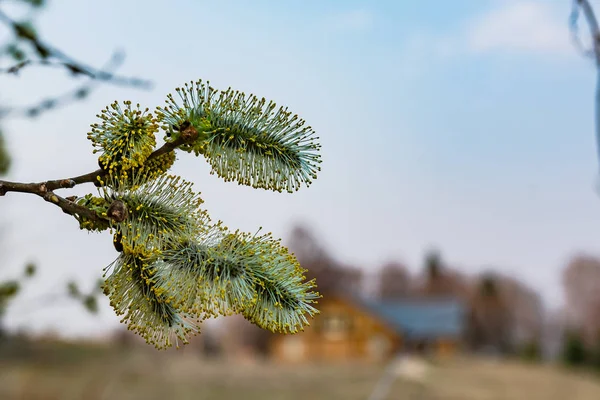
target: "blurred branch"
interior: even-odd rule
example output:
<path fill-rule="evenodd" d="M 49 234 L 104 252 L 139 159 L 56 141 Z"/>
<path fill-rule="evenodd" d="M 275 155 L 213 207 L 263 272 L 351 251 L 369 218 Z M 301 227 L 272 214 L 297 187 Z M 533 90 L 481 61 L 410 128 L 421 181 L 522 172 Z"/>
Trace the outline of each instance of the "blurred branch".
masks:
<path fill-rule="evenodd" d="M 573 0 L 573 6 L 570 18 L 570 25 L 571 35 L 577 47 L 583 55 L 594 59 L 597 71 L 595 97 L 595 129 L 597 149 L 597 155 L 600 161 L 600 29 L 593 8 L 588 0 Z M 578 26 L 578 21 L 580 16 L 580 12 L 583 14 L 588 26 L 592 40 L 592 48 L 588 50 L 585 49 L 579 37 Z"/>
<path fill-rule="evenodd" d="M 152 85 L 150 81 L 134 78 L 116 75 L 109 71 L 98 69 L 82 63 L 67 55 L 67 54 L 53 46 L 47 44 L 39 40 L 35 32 L 26 25 L 17 22 L 8 17 L 4 12 L 0 11 L 0 21 L 13 30 L 15 36 L 30 43 L 35 49 L 39 56 L 44 60 L 51 58 L 55 59 L 71 72 L 75 72 L 87 75 L 96 80 L 105 81 L 118 85 L 131 86 L 150 88 Z"/>
<path fill-rule="evenodd" d="M 28 60 L 19 63 L 11 67 L 0 72 L 12 74 L 16 74 L 25 66 L 34 64 L 52 66 L 62 66 L 68 69 L 72 74 L 90 77 L 93 80 L 61 95 L 43 100 L 38 103 L 31 106 L 23 106 L 0 108 L 0 119 L 9 115 L 31 117 L 35 117 L 39 115 L 43 112 L 53 110 L 65 105 L 85 98 L 101 81 L 89 71 L 84 69 L 77 65 L 60 62 L 54 62 L 47 60 L 34 61 Z M 108 71 L 118 68 L 122 63 L 124 59 L 124 53 L 115 52 L 103 70 Z M 144 87 L 143 85 L 138 85 L 134 82 L 131 86 Z"/>
<path fill-rule="evenodd" d="M 54 109 L 87 97 L 92 89 L 100 82 L 105 82 L 115 85 L 133 87 L 143 89 L 149 89 L 153 86 L 150 81 L 132 77 L 126 77 L 114 74 L 114 70 L 123 63 L 124 55 L 120 52 L 115 52 L 106 66 L 100 69 L 89 66 L 76 60 L 57 48 L 41 41 L 38 37 L 33 28 L 26 23 L 20 23 L 13 20 L 0 9 L 0 22 L 8 26 L 13 32 L 17 39 L 31 44 L 39 58 L 35 59 L 31 58 L 22 60 L 7 68 L 0 69 L 0 73 L 16 75 L 24 69 L 33 66 L 56 67 L 63 68 L 74 76 L 84 76 L 89 78 L 93 81 L 56 97 L 45 99 L 32 106 L 13 107 L 0 109 L 0 119 L 9 115 L 18 116 L 35 117 L 43 112 Z M 26 56 L 21 53 L 22 58 Z"/>
<path fill-rule="evenodd" d="M 22 61 L 8 68 L 4 69 L 0 68 L 0 73 L 11 74 L 17 75 L 21 70 L 30 65 L 52 66 L 56 67 L 65 68 L 74 75 L 85 75 L 91 78 L 96 78 L 88 71 L 79 67 L 79 66 L 65 62 L 48 60 L 42 59 L 44 60 L 28 60 Z"/>

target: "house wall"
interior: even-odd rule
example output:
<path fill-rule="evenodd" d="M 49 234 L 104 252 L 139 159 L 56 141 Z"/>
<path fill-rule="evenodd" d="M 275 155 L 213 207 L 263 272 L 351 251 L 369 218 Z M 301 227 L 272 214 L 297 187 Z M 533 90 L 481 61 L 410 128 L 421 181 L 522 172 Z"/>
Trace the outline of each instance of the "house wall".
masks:
<path fill-rule="evenodd" d="M 285 362 L 316 362 L 381 361 L 389 358 L 402 347 L 402 338 L 393 330 L 389 328 L 376 318 L 348 302 L 340 299 L 331 298 L 319 302 L 320 313 L 303 332 L 292 335 L 275 335 L 271 345 L 271 353 L 274 360 Z"/>
<path fill-rule="evenodd" d="M 457 353 L 459 349 L 459 341 L 454 338 L 440 338 L 435 341 L 434 355 L 440 358 L 445 358 L 450 357 Z"/>
<path fill-rule="evenodd" d="M 379 362 L 388 360 L 404 348 L 413 348 L 415 344 L 406 342 L 396 330 L 392 329 L 377 317 L 343 298 L 328 297 L 319 302 L 320 313 L 303 332 L 292 335 L 274 335 L 270 343 L 270 353 L 273 360 L 278 362 L 295 363 L 318 362 Z M 425 343 L 427 355 L 439 358 L 445 358 L 450 357 L 459 351 L 461 343 L 459 339 L 448 337 L 442 337 Z"/>

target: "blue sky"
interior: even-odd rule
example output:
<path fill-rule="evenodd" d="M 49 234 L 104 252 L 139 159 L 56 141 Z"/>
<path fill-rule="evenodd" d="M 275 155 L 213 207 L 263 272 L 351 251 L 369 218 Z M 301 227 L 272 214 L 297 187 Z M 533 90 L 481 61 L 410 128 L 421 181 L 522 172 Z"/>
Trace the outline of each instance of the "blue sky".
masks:
<path fill-rule="evenodd" d="M 150 78 L 156 85 L 150 92 L 104 86 L 86 101 L 35 120 L 11 120 L 4 127 L 16 160 L 10 179 L 31 181 L 86 173 L 97 165 L 85 135 L 97 112 L 114 100 L 131 100 L 152 107 L 163 104 L 165 95 L 189 80 L 205 79 L 218 88 L 232 87 L 272 99 L 299 114 L 319 133 L 323 147 L 323 170 L 315 184 L 292 195 L 271 193 L 225 183 L 211 175 L 204 160 L 182 154 L 174 171 L 195 182 L 213 218 L 251 232 L 260 226 L 285 239 L 294 222 L 301 221 L 313 228 L 335 256 L 342 261 L 374 272 L 385 261 L 396 259 L 407 263 L 417 273 L 425 250 L 436 245 L 451 266 L 471 274 L 491 267 L 524 280 L 542 293 L 549 306 L 561 305 L 560 272 L 571 255 L 579 251 L 600 255 L 600 199 L 596 191 L 598 165 L 593 132 L 594 65 L 579 56 L 569 41 L 568 22 L 571 1 L 502 0 L 437 2 L 359 1 L 307 1 L 137 2 L 64 0 L 52 2 L 39 19 L 41 33 L 51 42 L 84 61 L 101 66 L 117 47 L 126 51 L 128 57 L 120 72 Z M 15 194 L 3 198 L 0 212 L 11 232 L 7 246 L 10 261 L 3 275 L 15 274 L 25 260 L 38 260 L 41 274 L 8 314 L 9 326 L 60 330 L 69 334 L 96 334 L 113 327 L 119 322 L 107 305 L 102 309 L 101 322 L 68 305 L 32 310 L 29 306 L 39 294 L 60 291 L 66 277 L 88 286 L 115 256 L 108 235 L 91 235 L 78 231 L 73 220 L 36 198 Z M 0 76 L 0 102 L 29 103 L 33 94 L 50 95 L 74 86 L 62 71 L 33 69 L 24 71 L 19 78 Z M 94 190 L 82 187 L 77 194 Z"/>

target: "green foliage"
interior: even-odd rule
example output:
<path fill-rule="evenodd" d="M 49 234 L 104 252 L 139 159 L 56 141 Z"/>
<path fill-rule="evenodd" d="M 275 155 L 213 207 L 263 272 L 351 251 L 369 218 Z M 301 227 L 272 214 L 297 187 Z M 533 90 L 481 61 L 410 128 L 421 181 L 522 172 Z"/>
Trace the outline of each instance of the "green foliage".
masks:
<path fill-rule="evenodd" d="M 81 228 L 93 231 L 110 230 L 115 248 L 121 255 L 105 269 L 103 289 L 115 311 L 130 328 L 159 349 L 188 342 L 188 337 L 199 332 L 201 322 L 208 318 L 224 315 L 239 314 L 260 327 L 274 332 L 296 333 L 309 323 L 309 318 L 318 312 L 314 305 L 319 297 L 314 281 L 307 281 L 303 270 L 294 256 L 272 236 L 231 231 L 220 222 L 212 222 L 207 212 L 201 208 L 203 201 L 191 183 L 167 173 L 177 159 L 176 150 L 205 156 L 217 174 L 227 181 L 234 179 L 252 187 L 291 192 L 315 179 L 320 158 L 312 129 L 282 107 L 276 111 L 273 103 L 230 90 L 219 92 L 199 82 L 177 90 L 184 103 L 179 106 L 169 94 L 166 109 L 158 108 L 155 114 L 134 107 L 127 100 L 123 109 L 116 101 L 100 113 L 101 124 L 93 124 L 88 137 L 99 154 L 99 161 L 103 173 L 98 180 L 100 196 L 87 195 L 77 200 L 77 204 L 93 211 L 102 218 L 102 222 L 78 217 Z M 165 144 L 160 150 L 156 149 L 155 133 L 161 128 L 165 130 Z M 72 295 L 91 303 L 72 286 Z"/>
<path fill-rule="evenodd" d="M 490 298 L 491 297 L 496 297 L 499 295 L 498 278 L 491 274 L 485 274 L 481 280 L 479 287 L 480 292 L 482 296 Z"/>
<path fill-rule="evenodd" d="M 541 361 L 542 356 L 539 342 L 536 338 L 528 341 L 524 344 L 520 350 L 520 356 L 524 361 L 533 362 L 537 362 Z"/>
<path fill-rule="evenodd" d="M 9 281 L 5 281 L 0 284 L 0 298 L 4 298 L 8 299 L 16 295 L 20 289 L 20 285 L 18 281 L 10 280 Z"/>
<path fill-rule="evenodd" d="M 588 360 L 588 352 L 585 345 L 580 333 L 574 331 L 570 331 L 565 335 L 564 339 L 562 355 L 562 359 L 565 364 L 571 366 L 581 366 L 585 364 Z"/>
<path fill-rule="evenodd" d="M 28 278 L 34 276 L 37 270 L 37 268 L 34 263 L 29 263 L 25 266 L 24 275 Z"/>
<path fill-rule="evenodd" d="M 0 317 L 4 314 L 8 305 L 20 291 L 23 283 L 23 279 L 27 279 L 32 277 L 36 271 L 36 266 L 32 263 L 28 263 L 25 267 L 23 273 L 23 278 L 17 279 L 0 282 Z"/>
<path fill-rule="evenodd" d="M 23 1 L 25 3 L 27 3 L 34 7 L 41 7 L 45 5 L 46 1 L 47 0 L 20 0 Z"/>
<path fill-rule="evenodd" d="M 7 173 L 10 166 L 11 161 L 6 144 L 4 137 L 1 131 L 0 132 L 0 175 L 3 175 Z"/>
<path fill-rule="evenodd" d="M 591 367 L 598 371 L 600 371 L 600 333 L 599 331 L 596 340 L 591 349 L 590 353 L 589 362 Z"/>
<path fill-rule="evenodd" d="M 71 281 L 67 283 L 67 294 L 72 298 L 76 300 L 82 304 L 87 311 L 93 314 L 97 313 L 98 311 L 97 295 L 102 293 L 104 284 L 103 280 L 100 280 L 90 293 L 86 294 L 82 293 L 78 286 L 75 282 Z"/>

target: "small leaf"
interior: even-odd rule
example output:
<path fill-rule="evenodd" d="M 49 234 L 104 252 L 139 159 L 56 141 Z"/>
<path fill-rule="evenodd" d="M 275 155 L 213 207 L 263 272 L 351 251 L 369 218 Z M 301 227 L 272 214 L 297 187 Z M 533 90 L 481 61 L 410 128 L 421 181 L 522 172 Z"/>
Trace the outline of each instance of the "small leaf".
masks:
<path fill-rule="evenodd" d="M 9 281 L 1 282 L 0 285 L 0 298 L 4 298 L 5 299 L 13 297 L 18 293 L 20 289 L 20 285 L 18 281 L 11 280 Z"/>
<path fill-rule="evenodd" d="M 74 298 L 79 298 L 81 295 L 81 293 L 77 285 L 74 281 L 70 281 L 67 285 L 67 289 L 69 296 L 73 297 Z"/>
<path fill-rule="evenodd" d="M 83 303 L 85 307 L 90 313 L 95 314 L 98 312 L 98 306 L 96 297 L 93 295 L 88 295 L 83 299 Z"/>
<path fill-rule="evenodd" d="M 36 268 L 35 264 L 31 263 L 28 263 L 25 268 L 25 270 L 24 272 L 26 277 L 32 277 L 36 272 Z"/>

